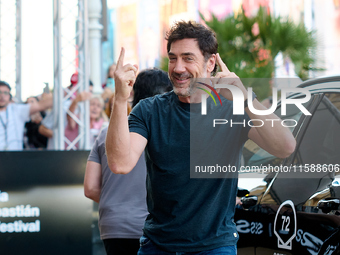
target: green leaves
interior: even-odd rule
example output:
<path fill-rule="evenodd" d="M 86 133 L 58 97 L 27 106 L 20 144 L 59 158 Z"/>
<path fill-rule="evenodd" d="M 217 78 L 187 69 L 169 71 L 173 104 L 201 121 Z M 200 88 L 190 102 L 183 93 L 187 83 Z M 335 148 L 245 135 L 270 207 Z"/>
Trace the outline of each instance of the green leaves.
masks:
<path fill-rule="evenodd" d="M 291 59 L 295 66 L 296 72 L 299 77 L 303 79 L 308 79 L 308 70 L 312 69 L 314 60 L 312 53 L 316 46 L 316 41 L 314 37 L 314 32 L 309 32 L 302 23 L 296 24 L 287 18 L 275 17 L 268 12 L 267 9 L 261 7 L 255 17 L 247 17 L 243 11 L 238 15 L 233 15 L 228 17 L 223 20 L 219 20 L 213 15 L 210 21 L 205 20 L 202 14 L 200 15 L 207 25 L 216 32 L 219 45 L 219 52 L 223 61 L 226 63 L 230 71 L 234 72 L 241 78 L 271 78 L 275 69 L 275 65 L 274 60 L 278 53 L 282 52 L 283 56 Z M 265 98 L 269 92 L 269 86 L 267 83 L 266 88 L 259 88 L 256 92 L 260 98 Z M 264 94 L 263 89 L 267 90 Z"/>

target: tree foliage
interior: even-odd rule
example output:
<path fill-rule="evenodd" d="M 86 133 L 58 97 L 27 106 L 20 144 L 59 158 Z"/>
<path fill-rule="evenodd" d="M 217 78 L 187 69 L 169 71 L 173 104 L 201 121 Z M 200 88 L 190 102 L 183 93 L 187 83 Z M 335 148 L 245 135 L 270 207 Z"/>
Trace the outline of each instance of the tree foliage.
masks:
<path fill-rule="evenodd" d="M 291 59 L 295 66 L 296 72 L 299 77 L 303 79 L 308 78 L 308 72 L 312 67 L 314 59 L 311 53 L 316 46 L 316 41 L 313 36 L 314 32 L 307 30 L 303 23 L 296 24 L 291 20 L 280 17 L 275 17 L 268 12 L 262 6 L 254 17 L 247 17 L 243 11 L 238 15 L 229 16 L 220 21 L 213 14 L 212 20 L 208 21 L 201 15 L 201 17 L 209 27 L 216 32 L 219 45 L 219 52 L 223 60 L 226 62 L 227 66 L 241 77 L 247 78 L 251 77 L 268 78 L 272 77 L 274 69 L 274 60 L 279 52 Z"/>
<path fill-rule="evenodd" d="M 296 24 L 287 18 L 275 17 L 267 12 L 265 8 L 260 7 L 257 13 L 254 17 L 247 17 L 244 11 L 237 15 L 228 16 L 223 20 L 218 20 L 213 14 L 211 20 L 207 21 L 200 13 L 201 17 L 210 28 L 216 32 L 219 45 L 219 52 L 222 59 L 231 71 L 236 73 L 241 78 L 272 78 L 275 68 L 275 64 L 274 59 L 280 51 L 284 57 L 288 56 L 294 64 L 296 74 L 303 80 L 308 78 L 308 71 L 312 69 L 313 63 L 315 62 L 312 53 L 316 46 L 316 41 L 313 35 L 314 31 L 308 31 L 303 23 Z M 254 91 L 262 98 L 268 96 L 270 84 L 265 82 L 261 87 L 255 86 Z"/>

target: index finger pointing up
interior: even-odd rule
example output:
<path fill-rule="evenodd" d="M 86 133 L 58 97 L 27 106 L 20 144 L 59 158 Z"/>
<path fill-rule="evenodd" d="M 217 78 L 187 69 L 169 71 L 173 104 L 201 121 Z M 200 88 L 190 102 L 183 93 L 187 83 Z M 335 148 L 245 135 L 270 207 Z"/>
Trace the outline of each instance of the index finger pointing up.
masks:
<path fill-rule="evenodd" d="M 120 55 L 117 62 L 116 68 L 120 68 L 123 67 L 124 58 L 125 54 L 125 50 L 123 46 L 121 49 Z"/>
<path fill-rule="evenodd" d="M 219 53 L 216 54 L 216 59 L 217 63 L 220 68 L 222 72 L 230 73 L 230 72 L 226 65 L 222 60 Z"/>

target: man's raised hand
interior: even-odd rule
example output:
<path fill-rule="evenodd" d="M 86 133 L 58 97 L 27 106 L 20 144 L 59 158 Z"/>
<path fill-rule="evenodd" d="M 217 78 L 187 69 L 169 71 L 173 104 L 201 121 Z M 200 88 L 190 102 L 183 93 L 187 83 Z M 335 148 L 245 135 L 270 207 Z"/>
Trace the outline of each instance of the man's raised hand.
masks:
<path fill-rule="evenodd" d="M 115 87 L 115 100 L 127 100 L 129 97 L 134 83 L 136 79 L 138 69 L 138 65 L 133 65 L 129 64 L 123 65 L 125 53 L 125 49 L 122 47 L 119 58 L 117 62 L 116 69 L 114 73 Z"/>
<path fill-rule="evenodd" d="M 222 60 L 218 52 L 216 55 L 216 61 L 221 71 L 216 74 L 217 75 L 213 77 L 213 81 L 212 81 L 214 85 L 219 84 L 224 84 L 233 85 L 239 88 L 243 93 L 246 99 L 247 95 L 247 91 L 240 79 L 234 72 L 230 72 L 228 68 L 224 62 Z M 219 93 L 221 93 L 221 95 L 229 100 L 233 100 L 232 95 L 229 89 L 221 88 L 223 89 L 219 89 Z"/>

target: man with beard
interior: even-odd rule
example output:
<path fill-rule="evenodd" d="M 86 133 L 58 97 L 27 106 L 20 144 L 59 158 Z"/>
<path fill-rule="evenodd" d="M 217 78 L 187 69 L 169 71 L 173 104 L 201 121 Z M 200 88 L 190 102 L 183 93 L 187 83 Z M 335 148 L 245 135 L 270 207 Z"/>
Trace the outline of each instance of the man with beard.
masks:
<path fill-rule="evenodd" d="M 197 81 L 211 79 L 213 84 L 219 83 L 222 79 L 228 79 L 228 83 L 239 88 L 247 99 L 247 91 L 238 77 L 227 68 L 217 52 L 218 45 L 214 32 L 200 24 L 182 21 L 175 24 L 167 35 L 167 48 L 169 60 L 169 76 L 173 84 L 173 91 L 165 94 L 141 101 L 133 110 L 127 120 L 126 106 L 138 69 L 137 65 L 123 64 L 125 50 L 122 49 L 115 72 L 116 98 L 110 120 L 106 141 L 107 156 L 110 169 L 113 173 L 125 174 L 131 171 L 145 148 L 147 171 L 147 202 L 149 214 L 146 220 L 140 241 L 141 247 L 138 254 L 142 255 L 147 254 L 236 254 L 236 245 L 238 236 L 233 219 L 236 201 L 237 178 L 190 178 L 191 150 L 198 150 L 191 145 L 190 130 L 207 129 L 207 122 L 191 124 L 191 110 L 200 107 L 203 91 L 196 88 Z M 258 127 L 237 125 L 210 135 L 206 141 L 223 141 L 223 148 L 215 148 L 215 152 L 223 156 L 223 161 L 238 167 L 244 142 L 249 138 L 273 155 L 283 158 L 287 157 L 295 150 L 295 140 L 288 128 L 278 125 L 272 127 L 271 123 Z M 232 118 L 232 93 L 226 89 L 220 89 L 224 119 Z M 257 116 L 250 112 L 245 102 L 245 115 L 237 118 L 250 119 L 279 119 L 276 115 Z M 252 103 L 256 109 L 267 109 L 254 98 Z M 216 70 L 216 64 L 222 69 L 213 78 L 212 74 Z M 211 111 L 212 116 L 220 111 Z M 204 154 L 200 154 L 198 158 L 204 158 Z"/>

